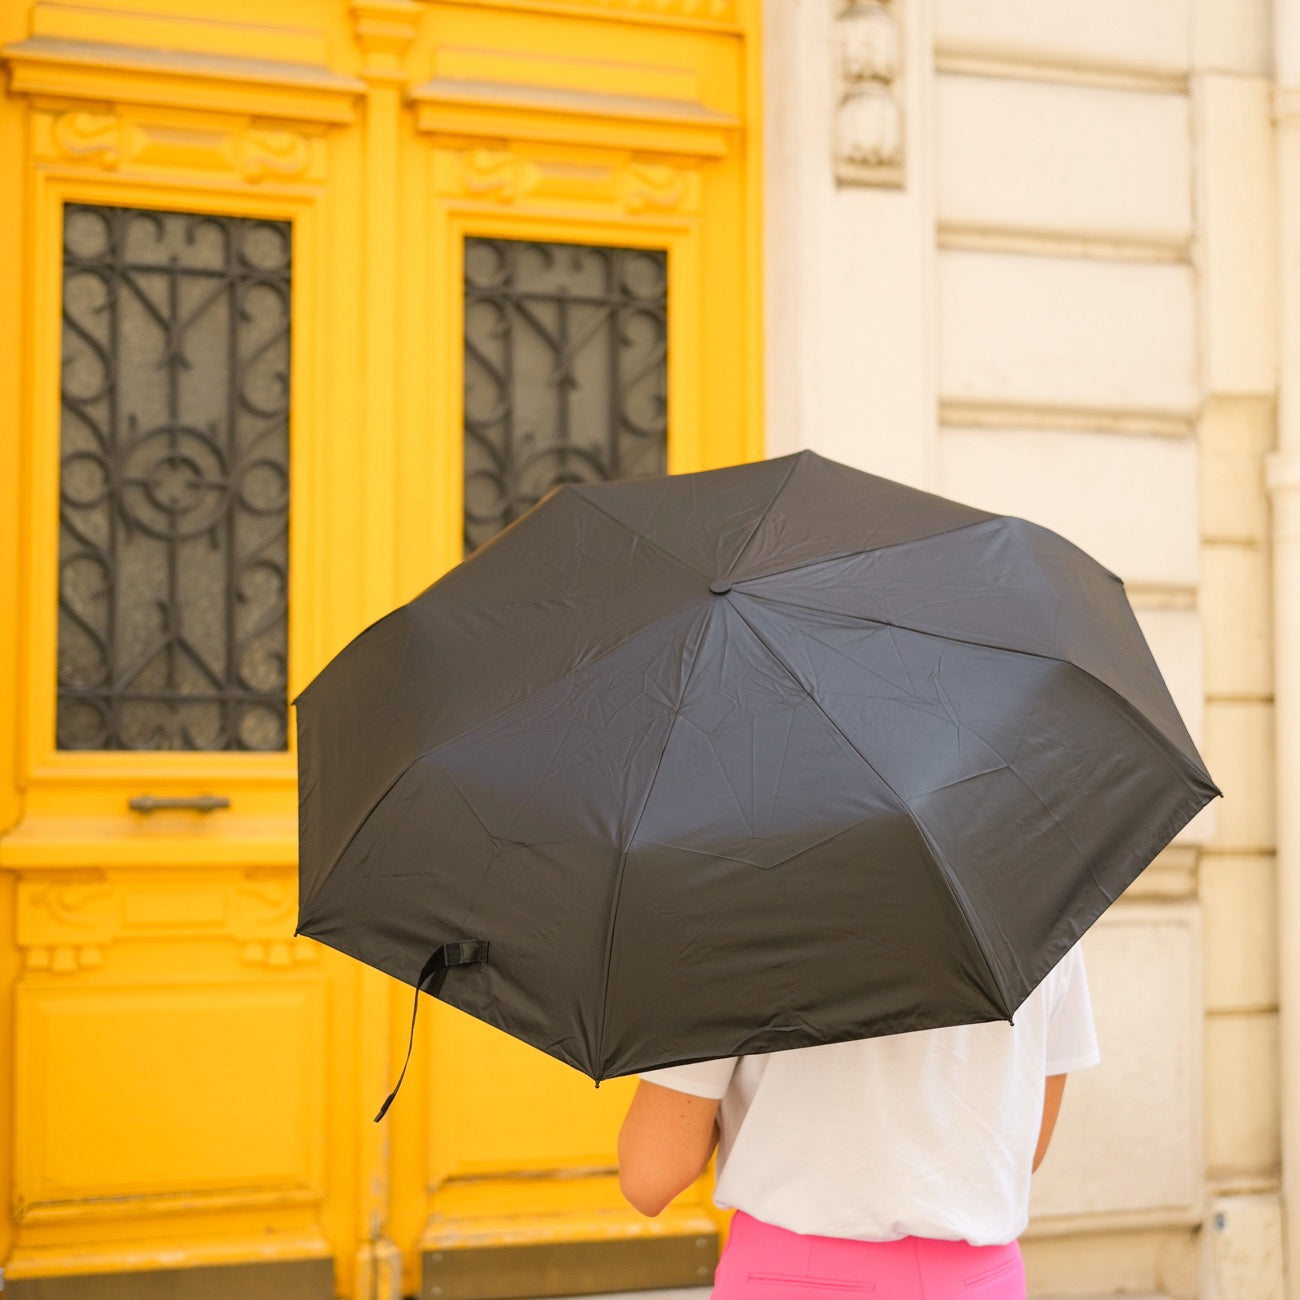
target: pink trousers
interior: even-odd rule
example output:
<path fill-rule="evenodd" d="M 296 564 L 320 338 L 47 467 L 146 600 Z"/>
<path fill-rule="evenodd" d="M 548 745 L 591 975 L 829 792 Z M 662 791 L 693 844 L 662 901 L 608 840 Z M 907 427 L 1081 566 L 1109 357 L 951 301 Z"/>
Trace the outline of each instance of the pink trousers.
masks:
<path fill-rule="evenodd" d="M 737 1210 L 715 1277 L 712 1300 L 850 1300 L 851 1296 L 881 1300 L 1026 1300 L 1025 1270 L 1018 1243 L 978 1247 L 966 1243 L 911 1237 L 889 1242 L 867 1242 L 799 1234 L 768 1225 Z"/>

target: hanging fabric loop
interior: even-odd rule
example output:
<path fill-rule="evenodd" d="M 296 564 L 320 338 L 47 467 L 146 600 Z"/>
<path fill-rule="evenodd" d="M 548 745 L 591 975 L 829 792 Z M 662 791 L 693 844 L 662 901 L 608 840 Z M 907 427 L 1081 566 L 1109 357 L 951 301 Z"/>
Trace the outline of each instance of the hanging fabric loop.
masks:
<path fill-rule="evenodd" d="M 434 950 L 422 968 L 416 982 L 408 1048 L 403 1066 L 397 1082 L 375 1117 L 376 1124 L 383 1119 L 402 1084 L 412 1052 L 420 992 L 423 988 L 433 996 L 438 997 L 450 967 L 487 962 L 489 942 L 481 940 L 465 940 L 444 944 Z"/>

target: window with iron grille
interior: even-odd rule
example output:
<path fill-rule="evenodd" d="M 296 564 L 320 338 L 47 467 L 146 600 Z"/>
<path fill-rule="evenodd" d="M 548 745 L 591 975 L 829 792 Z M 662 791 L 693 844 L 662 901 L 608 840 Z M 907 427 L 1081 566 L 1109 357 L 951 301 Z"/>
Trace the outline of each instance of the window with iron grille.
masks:
<path fill-rule="evenodd" d="M 666 473 L 667 457 L 667 253 L 660 250 L 470 238 L 464 248 L 465 415 L 465 549 L 470 552 L 521 515 L 557 484 Z"/>
<path fill-rule="evenodd" d="M 284 750 L 287 744 L 287 637 L 291 229 L 287 222 L 107 206 L 68 205 L 64 220 L 57 743 L 62 750 Z"/>

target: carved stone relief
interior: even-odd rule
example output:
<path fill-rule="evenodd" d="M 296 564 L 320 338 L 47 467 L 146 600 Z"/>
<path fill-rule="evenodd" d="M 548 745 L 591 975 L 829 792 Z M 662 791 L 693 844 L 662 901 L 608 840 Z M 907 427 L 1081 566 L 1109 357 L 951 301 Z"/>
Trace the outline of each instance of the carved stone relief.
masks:
<path fill-rule="evenodd" d="M 902 67 L 902 31 L 898 0 L 833 0 L 837 10 L 832 30 L 837 91 L 834 149 L 836 177 L 839 184 L 901 186 L 904 182 L 904 137 L 900 79 Z"/>

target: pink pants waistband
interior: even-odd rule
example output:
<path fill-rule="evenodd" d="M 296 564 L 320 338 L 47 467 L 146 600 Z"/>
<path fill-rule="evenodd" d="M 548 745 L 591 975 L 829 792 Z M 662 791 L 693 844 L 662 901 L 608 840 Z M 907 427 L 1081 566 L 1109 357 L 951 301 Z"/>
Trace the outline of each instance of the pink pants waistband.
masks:
<path fill-rule="evenodd" d="M 965 1242 L 912 1237 L 888 1242 L 868 1242 L 800 1234 L 766 1224 L 737 1210 L 716 1274 L 712 1300 L 883 1300 L 1025 1300 L 1025 1272 L 1018 1243 L 977 1247 Z"/>

